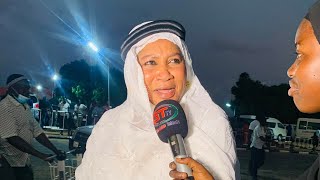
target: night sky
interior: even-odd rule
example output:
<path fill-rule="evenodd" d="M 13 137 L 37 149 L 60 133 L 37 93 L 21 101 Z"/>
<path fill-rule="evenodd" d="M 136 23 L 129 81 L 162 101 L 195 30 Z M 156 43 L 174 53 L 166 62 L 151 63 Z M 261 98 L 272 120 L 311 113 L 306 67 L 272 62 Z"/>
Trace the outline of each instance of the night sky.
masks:
<path fill-rule="evenodd" d="M 232 98 L 230 90 L 242 72 L 248 72 L 252 78 L 268 85 L 275 85 L 289 82 L 285 72 L 295 58 L 294 39 L 295 33 L 299 23 L 315 0 L 208 0 L 204 1 L 186 0 L 162 0 L 158 1 L 148 0 L 51 0 L 0 0 L 0 86 L 4 86 L 6 77 L 13 73 L 22 73 L 31 78 L 34 83 L 40 83 L 45 86 L 52 87 L 50 76 L 64 64 L 79 59 L 92 59 L 92 54 L 81 40 L 87 40 L 91 39 L 102 49 L 119 53 L 120 45 L 132 27 L 144 21 L 159 19 L 170 19 L 178 21 L 187 29 L 186 41 L 192 57 L 194 69 L 200 80 L 216 103 L 222 106 Z M 116 64 L 122 63 L 120 58 Z M 229 113 L 228 109 L 222 107 Z"/>

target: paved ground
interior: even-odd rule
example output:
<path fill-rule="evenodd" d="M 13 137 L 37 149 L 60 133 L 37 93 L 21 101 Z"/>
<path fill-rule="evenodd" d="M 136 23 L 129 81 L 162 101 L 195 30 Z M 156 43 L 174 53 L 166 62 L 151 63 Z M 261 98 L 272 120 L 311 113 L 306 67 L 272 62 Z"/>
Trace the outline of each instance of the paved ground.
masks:
<path fill-rule="evenodd" d="M 264 180 L 289 180 L 294 179 L 300 175 L 306 169 L 312 164 L 317 157 L 317 155 L 301 154 L 288 153 L 272 152 L 267 152 L 266 157 L 265 164 L 259 169 L 258 174 L 259 179 Z M 248 175 L 248 164 L 250 156 L 250 151 L 238 151 L 238 157 L 240 161 L 241 171 L 241 176 L 243 180 L 252 179 Z"/>
<path fill-rule="evenodd" d="M 34 174 L 34 180 L 48 180 L 52 179 L 50 177 L 49 164 L 46 162 L 39 159 L 35 157 L 31 156 L 31 163 L 33 168 Z M 53 144 L 59 149 L 66 151 L 68 151 L 68 140 L 64 139 L 50 139 Z M 38 142 L 34 141 L 33 146 L 35 147 L 42 152 L 52 153 L 51 151 L 44 147 L 40 144 Z M 72 155 L 68 155 L 68 158 L 72 158 L 74 156 Z"/>

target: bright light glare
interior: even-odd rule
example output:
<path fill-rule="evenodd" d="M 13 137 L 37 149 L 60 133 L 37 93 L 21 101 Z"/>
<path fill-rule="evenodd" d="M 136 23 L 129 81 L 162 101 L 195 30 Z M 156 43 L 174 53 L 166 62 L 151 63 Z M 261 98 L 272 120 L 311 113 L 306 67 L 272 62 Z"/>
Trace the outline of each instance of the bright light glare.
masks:
<path fill-rule="evenodd" d="M 36 88 L 39 92 L 40 91 L 42 90 L 42 86 L 41 85 L 37 85 Z"/>
<path fill-rule="evenodd" d="M 54 81 L 58 80 L 58 78 L 59 78 L 57 74 L 54 74 L 52 77 L 53 82 Z"/>
<path fill-rule="evenodd" d="M 95 44 L 90 41 L 90 43 L 89 41 L 87 45 L 93 50 L 93 51 L 98 52 L 99 50 Z"/>
<path fill-rule="evenodd" d="M 231 104 L 230 103 L 226 103 L 226 105 L 227 107 L 231 107 Z"/>

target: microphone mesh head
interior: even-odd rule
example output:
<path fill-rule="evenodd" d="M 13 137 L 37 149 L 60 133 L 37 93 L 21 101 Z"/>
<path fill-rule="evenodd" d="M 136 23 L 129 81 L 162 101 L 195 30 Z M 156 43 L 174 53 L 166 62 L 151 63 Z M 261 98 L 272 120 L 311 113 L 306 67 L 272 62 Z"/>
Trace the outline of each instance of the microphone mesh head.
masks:
<path fill-rule="evenodd" d="M 183 109 L 179 103 L 173 100 L 164 100 L 157 104 L 155 107 L 153 115 L 153 121 L 155 129 L 161 141 L 168 143 L 168 138 L 173 135 L 175 134 L 179 134 L 184 138 L 187 136 L 188 132 L 188 127 L 186 117 Z"/>

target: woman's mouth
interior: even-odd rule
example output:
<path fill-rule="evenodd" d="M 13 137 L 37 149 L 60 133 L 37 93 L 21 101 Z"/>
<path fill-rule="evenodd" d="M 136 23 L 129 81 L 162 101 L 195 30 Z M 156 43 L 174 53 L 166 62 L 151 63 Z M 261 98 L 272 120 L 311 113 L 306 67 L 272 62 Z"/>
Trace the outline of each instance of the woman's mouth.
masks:
<path fill-rule="evenodd" d="M 296 83 L 292 80 L 289 81 L 290 89 L 288 91 L 288 95 L 291 96 L 292 96 L 296 93 L 297 93 L 299 89 L 296 87 L 298 87 Z"/>
<path fill-rule="evenodd" d="M 296 88 L 291 87 L 288 91 L 288 95 L 290 96 L 294 96 L 292 95 L 298 92 L 298 89 Z"/>
<path fill-rule="evenodd" d="M 175 88 L 171 88 L 167 89 L 159 89 L 155 90 L 155 91 L 160 98 L 164 99 L 168 99 L 174 96 L 175 94 Z"/>

